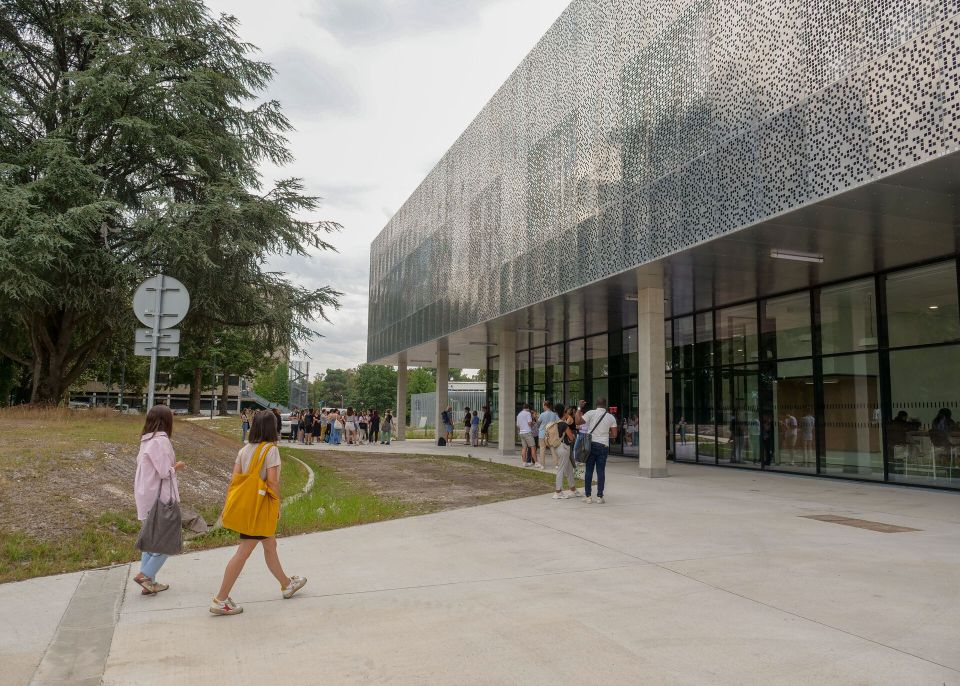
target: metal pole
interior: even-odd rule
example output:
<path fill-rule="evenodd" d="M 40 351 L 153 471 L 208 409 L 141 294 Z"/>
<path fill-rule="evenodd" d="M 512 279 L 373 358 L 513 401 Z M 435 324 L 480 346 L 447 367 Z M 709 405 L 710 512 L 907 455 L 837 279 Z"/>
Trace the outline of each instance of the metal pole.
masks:
<path fill-rule="evenodd" d="M 161 324 L 162 303 L 164 283 L 164 274 L 159 274 L 158 279 L 159 283 L 155 295 L 155 299 L 153 323 L 153 336 L 151 349 L 149 379 L 147 403 L 147 412 L 154 406 L 155 387 Z"/>
<path fill-rule="evenodd" d="M 112 386 L 112 363 L 113 361 L 112 358 L 108 364 L 107 385 L 107 395 L 106 406 L 111 408 L 110 399 L 110 393 Z"/>
<path fill-rule="evenodd" d="M 120 387 L 120 393 L 118 401 L 118 406 L 122 407 L 124 401 L 125 389 L 125 354 L 122 360 L 121 374 Z"/>
<path fill-rule="evenodd" d="M 210 418 L 213 419 L 215 411 L 217 386 L 216 381 L 216 356 L 215 352 L 212 356 L 213 377 L 212 380 L 212 394 L 211 403 Z"/>

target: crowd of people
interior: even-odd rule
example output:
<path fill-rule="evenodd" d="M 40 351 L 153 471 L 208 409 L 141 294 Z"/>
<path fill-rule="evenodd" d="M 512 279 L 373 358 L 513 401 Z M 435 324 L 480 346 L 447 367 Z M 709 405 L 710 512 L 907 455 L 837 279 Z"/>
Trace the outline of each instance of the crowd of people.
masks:
<path fill-rule="evenodd" d="M 396 426 L 395 417 L 390 409 L 386 409 L 382 414 L 377 410 L 359 410 L 349 407 L 344 410 L 330 408 L 295 410 L 288 416 L 289 425 L 286 436 L 289 441 L 305 445 L 324 443 L 335 445 L 356 445 L 375 444 L 390 445 Z M 251 424 L 252 418 L 267 410 L 258 410 L 250 412 L 245 410 L 241 412 L 241 427 L 244 442 Z M 272 412 L 276 418 L 279 431 L 283 434 L 284 421 L 278 409 L 274 408 Z"/>
<path fill-rule="evenodd" d="M 482 415 L 476 410 L 472 410 L 468 407 L 464 408 L 464 414 L 459 423 L 463 431 L 463 445 L 477 447 L 489 445 L 489 434 L 493 419 L 492 411 L 486 405 L 482 409 Z M 448 406 L 441 414 L 440 422 L 443 430 L 442 440 L 437 443 L 442 446 L 453 445 L 456 438 L 455 418 L 452 406 Z"/>

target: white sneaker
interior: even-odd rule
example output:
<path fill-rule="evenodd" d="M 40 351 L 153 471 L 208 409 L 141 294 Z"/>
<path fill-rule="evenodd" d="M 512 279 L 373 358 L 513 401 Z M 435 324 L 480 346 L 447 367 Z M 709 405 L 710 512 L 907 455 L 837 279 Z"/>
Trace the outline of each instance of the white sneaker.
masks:
<path fill-rule="evenodd" d="M 560 493 L 554 493 L 552 497 L 553 500 L 563 499 L 564 495 L 563 497 Z"/>
<path fill-rule="evenodd" d="M 576 498 L 583 497 L 583 493 L 579 490 L 575 490 L 571 492 L 571 496 Z"/>
<path fill-rule="evenodd" d="M 604 504 L 605 502 L 604 498 L 602 497 L 598 497 L 597 499 L 597 503 L 600 504 Z"/>
<path fill-rule="evenodd" d="M 226 600 L 220 600 L 213 596 L 208 610 L 215 615 L 222 616 L 235 615 L 243 612 L 243 607 L 236 604 L 229 596 Z"/>
<path fill-rule="evenodd" d="M 542 471 L 544 470 L 544 468 L 543 464 L 539 464 L 538 463 L 537 468 Z"/>
<path fill-rule="evenodd" d="M 591 504 L 594 502 L 592 497 L 589 497 L 589 496 L 585 498 L 584 502 L 587 504 Z"/>
<path fill-rule="evenodd" d="M 283 599 L 289 599 L 306 584 L 307 580 L 308 579 L 296 576 L 292 576 L 290 585 L 286 588 L 282 589 Z"/>

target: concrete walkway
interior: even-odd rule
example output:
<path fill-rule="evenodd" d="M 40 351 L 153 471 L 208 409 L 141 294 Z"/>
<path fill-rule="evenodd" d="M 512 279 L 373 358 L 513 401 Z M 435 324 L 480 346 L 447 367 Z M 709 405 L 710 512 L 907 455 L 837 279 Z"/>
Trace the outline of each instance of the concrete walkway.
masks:
<path fill-rule="evenodd" d="M 298 597 L 284 602 L 260 558 L 253 558 L 232 595 L 247 611 L 237 618 L 213 618 L 206 608 L 232 549 L 187 554 L 170 560 L 161 574 L 172 590 L 155 597 L 140 597 L 138 587 L 110 573 L 74 574 L 0 586 L 0 683 L 121 684 L 545 684 L 938 684 L 960 684 L 960 498 L 958 494 L 671 464 L 671 478 L 651 481 L 632 477 L 632 462 L 612 467 L 604 506 L 539 497 L 281 540 L 281 556 L 289 573 L 309 576 L 309 584 Z M 807 518 L 833 514 L 917 530 L 888 533 Z M 92 627 L 87 642 L 77 640 L 84 615 Z"/>

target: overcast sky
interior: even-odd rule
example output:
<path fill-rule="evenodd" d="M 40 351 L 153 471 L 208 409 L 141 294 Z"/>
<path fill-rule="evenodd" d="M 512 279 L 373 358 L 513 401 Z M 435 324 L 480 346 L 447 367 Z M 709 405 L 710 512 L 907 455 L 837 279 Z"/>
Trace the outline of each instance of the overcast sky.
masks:
<path fill-rule="evenodd" d="M 324 197 L 324 208 L 315 218 L 339 221 L 346 228 L 331 240 L 340 252 L 277 260 L 272 266 L 308 286 L 331 285 L 344 293 L 341 310 L 330 314 L 331 323 L 319 322 L 315 329 L 324 336 L 310 345 L 311 374 L 330 368 L 350 368 L 366 360 L 369 244 L 568 4 L 569 0 L 229 0 L 205 0 L 212 11 L 237 16 L 241 38 L 260 47 L 262 57 L 278 70 L 268 96 L 280 101 L 296 129 L 289 141 L 297 161 L 280 172 L 265 167 L 265 177 L 296 176 L 303 178 L 310 193 Z"/>

